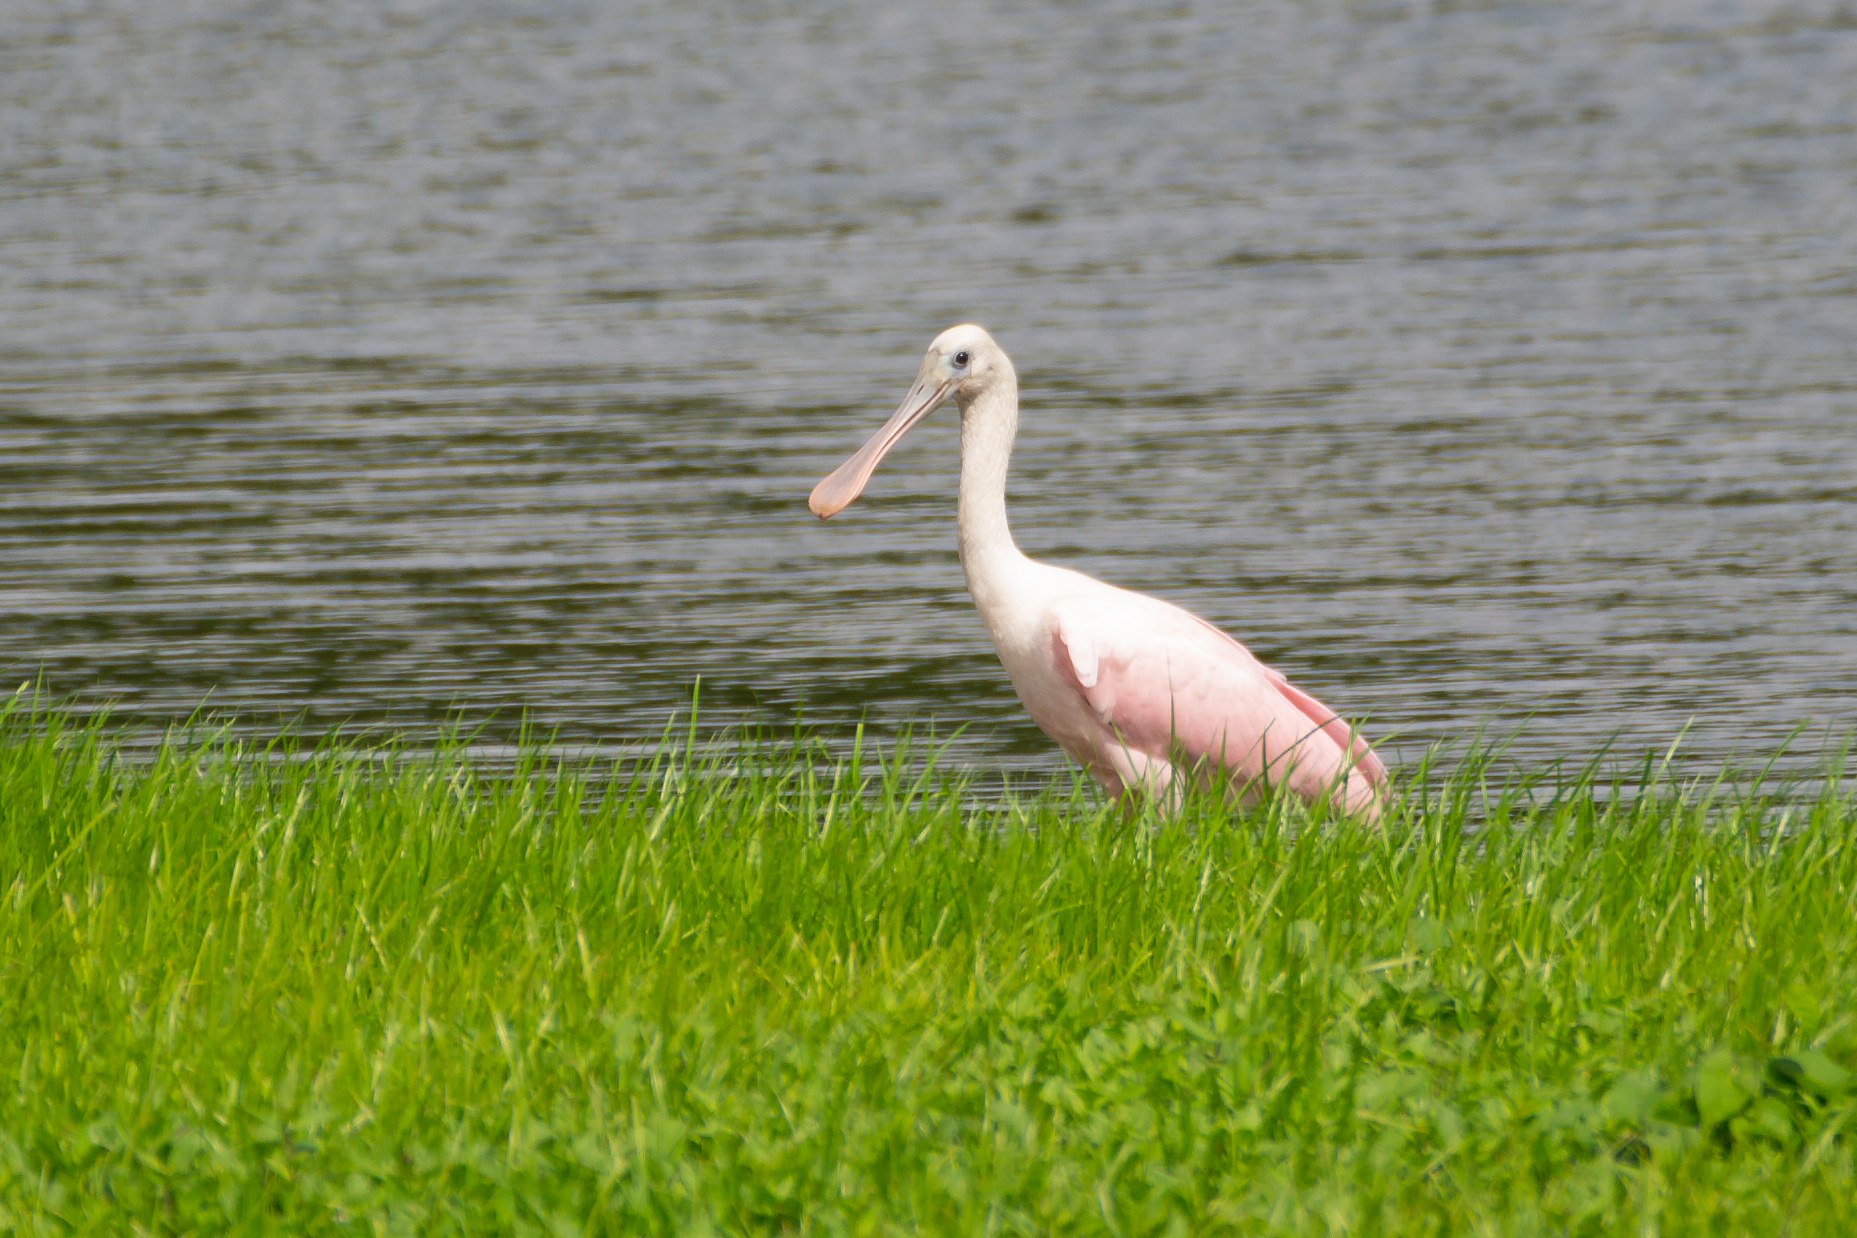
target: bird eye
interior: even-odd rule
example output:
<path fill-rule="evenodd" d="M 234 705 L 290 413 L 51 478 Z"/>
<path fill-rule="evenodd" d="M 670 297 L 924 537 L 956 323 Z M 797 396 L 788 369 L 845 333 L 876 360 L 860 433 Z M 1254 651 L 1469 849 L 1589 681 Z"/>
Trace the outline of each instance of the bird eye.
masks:
<path fill-rule="evenodd" d="M 964 350 L 956 353 L 953 359 L 955 367 L 965 367 L 969 364 L 970 356 L 968 352 Z"/>

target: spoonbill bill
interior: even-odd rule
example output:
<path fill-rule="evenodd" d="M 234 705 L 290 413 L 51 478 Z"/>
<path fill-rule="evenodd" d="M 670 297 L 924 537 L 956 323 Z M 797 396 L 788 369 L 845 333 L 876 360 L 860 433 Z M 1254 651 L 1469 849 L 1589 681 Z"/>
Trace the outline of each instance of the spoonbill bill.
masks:
<path fill-rule="evenodd" d="M 1004 491 L 1019 412 L 1017 374 L 1006 353 L 982 327 L 965 323 L 942 332 L 929 346 L 913 385 L 891 418 L 855 453 L 813 489 L 808 506 L 820 519 L 834 516 L 858 497 L 881 460 L 911 428 L 953 396 L 961 414 L 961 460 L 957 521 L 960 558 L 967 586 L 1010 680 L 1032 720 L 1117 797 L 1145 794 L 1174 803 L 1190 779 L 1213 786 L 1222 781 L 1247 800 L 1272 786 L 1286 786 L 1310 802 L 1326 799 L 1351 814 L 1375 818 L 1387 776 L 1382 763 L 1351 725 L 1206 621 L 1172 604 L 1029 558 L 1017 548 L 1008 526 Z"/>

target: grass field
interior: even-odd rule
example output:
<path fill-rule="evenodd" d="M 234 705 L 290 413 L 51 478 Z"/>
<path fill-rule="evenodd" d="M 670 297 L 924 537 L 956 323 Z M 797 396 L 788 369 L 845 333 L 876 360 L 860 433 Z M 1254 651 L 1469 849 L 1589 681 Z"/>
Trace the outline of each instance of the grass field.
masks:
<path fill-rule="evenodd" d="M 1170 821 L 1128 820 L 1069 783 L 978 807 L 970 787 L 898 759 L 833 762 L 803 742 L 732 741 L 593 772 L 531 758 L 492 774 L 461 753 L 330 742 L 253 748 L 199 737 L 126 762 L 108 726 L 74 721 L 20 696 L 0 724 L 0 1226 L 18 1232 L 1261 1234 L 1856 1234 L 1857 807 L 1835 787 L 1807 804 L 1649 777 L 1617 796 L 1587 775 L 1496 781 L 1473 760 L 1441 783 L 1415 772 L 1381 831 L 1310 819 L 1289 803 L 1234 817 L 1200 803 Z"/>

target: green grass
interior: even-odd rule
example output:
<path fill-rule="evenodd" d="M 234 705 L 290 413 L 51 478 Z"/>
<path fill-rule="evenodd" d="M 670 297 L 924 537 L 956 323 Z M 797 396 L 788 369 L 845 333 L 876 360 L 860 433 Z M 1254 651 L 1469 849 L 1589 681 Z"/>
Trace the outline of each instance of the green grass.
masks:
<path fill-rule="evenodd" d="M 731 741 L 594 773 L 531 755 L 499 774 L 451 747 L 432 754 L 355 741 L 261 747 L 184 736 L 132 761 L 117 756 L 118 733 L 17 697 L 0 731 L 0 1232 L 389 1233 L 1824 1233 L 1857 1233 L 1857 1098 L 1846 1070 L 1857 1063 L 1857 809 L 1834 786 L 1806 804 L 1653 779 L 1617 797 L 1586 776 L 1498 782 L 1478 761 L 1428 787 L 1421 775 L 1380 831 L 1310 819 L 1290 802 L 1238 816 L 1193 803 L 1174 821 L 1128 820 L 1069 783 L 978 807 L 970 787 L 896 759 L 834 762 L 803 742 Z"/>

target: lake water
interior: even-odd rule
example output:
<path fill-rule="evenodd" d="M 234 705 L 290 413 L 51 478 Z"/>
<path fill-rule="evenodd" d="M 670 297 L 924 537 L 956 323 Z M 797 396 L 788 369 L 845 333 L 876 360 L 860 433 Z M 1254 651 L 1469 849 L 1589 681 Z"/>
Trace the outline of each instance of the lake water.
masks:
<path fill-rule="evenodd" d="M 807 514 L 806 493 L 894 407 L 936 331 L 969 318 L 992 327 L 1023 376 L 1011 514 L 1025 550 L 1195 608 L 1410 759 L 1433 737 L 1521 727 L 1529 756 L 1584 756 L 1614 732 L 1635 752 L 1676 737 L 1701 761 L 1766 754 L 1797 722 L 1845 735 L 1857 718 L 1857 14 L 1846 2 L 993 4 L 0 3 L 0 8 L 0 669 L 150 722 L 208 703 L 257 724 L 356 721 L 412 729 L 523 711 L 577 743 L 617 744 L 657 733 L 699 675 L 710 719 L 810 717 L 839 738 L 856 722 L 965 724 L 959 759 L 1036 771 L 1058 755 L 1023 717 L 965 594 L 954 549 L 955 415 L 945 410 L 890 459 L 861 503 L 828 524 Z"/>

